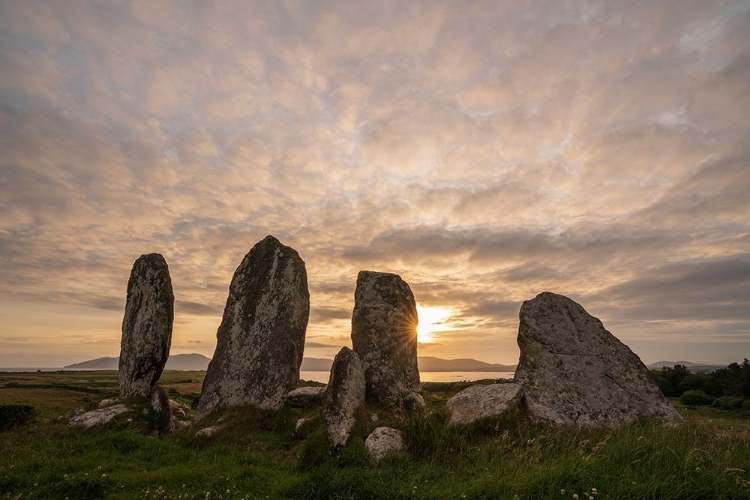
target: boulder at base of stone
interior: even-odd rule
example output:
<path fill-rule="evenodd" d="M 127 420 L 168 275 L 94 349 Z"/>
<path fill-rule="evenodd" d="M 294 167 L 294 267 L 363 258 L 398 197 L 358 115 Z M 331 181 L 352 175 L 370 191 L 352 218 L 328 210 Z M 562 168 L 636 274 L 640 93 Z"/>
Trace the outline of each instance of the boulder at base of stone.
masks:
<path fill-rule="evenodd" d="M 125 404 L 117 404 L 115 405 L 90 411 L 79 415 L 73 418 L 68 425 L 73 426 L 78 426 L 86 428 L 90 428 L 98 425 L 102 425 L 108 423 L 118 415 L 129 411 Z"/>
<path fill-rule="evenodd" d="M 334 450 L 345 446 L 350 436 L 351 431 L 356 422 L 356 411 L 365 403 L 365 378 L 363 366 L 357 354 L 347 347 L 343 347 L 334 359 L 330 374 L 329 382 L 324 397 L 324 415 L 327 433 L 331 447 Z"/>
<path fill-rule="evenodd" d="M 417 360 L 417 329 L 418 320 L 415 300 L 409 285 L 396 274 L 361 271 L 358 275 L 355 293 L 355 304 L 353 312 L 351 336 L 354 350 L 359 356 L 365 368 L 368 400 L 396 403 L 404 396 L 419 390 L 420 382 Z"/>
<path fill-rule="evenodd" d="M 365 439 L 365 446 L 370 455 L 375 461 L 379 461 L 389 453 L 401 451 L 405 449 L 405 441 L 402 431 L 393 428 L 385 427 L 378 427 Z"/>
<path fill-rule="evenodd" d="M 286 402 L 288 406 L 302 408 L 311 406 L 319 402 L 324 391 L 325 387 L 301 387 L 290 391 L 287 395 Z"/>
<path fill-rule="evenodd" d="M 486 385 L 479 384 L 471 386 L 461 391 L 447 401 L 446 405 L 451 414 L 449 424 L 468 424 L 482 418 L 500 416 L 510 409 L 516 407 L 520 399 L 520 386 L 514 383 L 503 383 Z"/>
<path fill-rule="evenodd" d="M 604 328 L 600 320 L 588 314 L 581 305 L 564 296 L 545 292 L 521 306 L 518 342 L 521 354 L 514 381 L 523 388 L 522 404 L 530 418 L 539 423 L 555 426 L 590 428 L 606 428 L 619 426 L 641 417 L 660 417 L 672 420 L 682 420 L 676 410 L 668 403 L 646 367 L 634 353 Z"/>
<path fill-rule="evenodd" d="M 160 385 L 156 385 L 152 391 L 150 403 L 156 417 L 155 427 L 159 434 L 165 434 L 173 432 L 175 428 L 175 425 L 170 404 L 170 400 L 168 395 Z"/>
<path fill-rule="evenodd" d="M 159 254 L 153 253 L 140 256 L 133 265 L 127 287 L 127 296 L 122 328 L 121 351 L 119 359 L 119 386 L 121 398 L 138 397 L 150 397 L 152 389 L 162 374 L 170 349 L 174 315 L 174 298 L 170 275 L 165 259 Z"/>
<path fill-rule="evenodd" d="M 309 296 L 305 264 L 295 250 L 282 244 L 275 237 L 267 236 L 250 250 L 237 269 L 232 280 L 221 324 L 218 330 L 216 351 L 208 367 L 195 417 L 197 422 L 219 406 L 249 404 L 264 409 L 277 409 L 283 406 L 287 393 L 297 386 L 304 347 L 306 330 L 309 314 Z"/>

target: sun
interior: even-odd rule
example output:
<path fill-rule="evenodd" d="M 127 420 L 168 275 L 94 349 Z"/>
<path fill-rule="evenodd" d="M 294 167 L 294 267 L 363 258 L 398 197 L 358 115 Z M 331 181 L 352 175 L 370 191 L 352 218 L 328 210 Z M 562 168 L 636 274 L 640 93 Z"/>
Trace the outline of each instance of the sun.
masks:
<path fill-rule="evenodd" d="M 417 327 L 418 341 L 422 343 L 427 343 L 435 341 L 435 333 L 442 331 L 449 330 L 448 321 L 452 314 L 450 309 L 442 307 L 431 307 L 417 306 L 419 323 Z"/>

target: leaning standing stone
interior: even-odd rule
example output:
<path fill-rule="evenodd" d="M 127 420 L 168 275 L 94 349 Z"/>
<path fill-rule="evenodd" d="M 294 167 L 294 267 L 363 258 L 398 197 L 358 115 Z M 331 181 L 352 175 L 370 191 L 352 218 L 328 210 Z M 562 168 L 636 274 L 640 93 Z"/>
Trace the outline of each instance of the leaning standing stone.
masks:
<path fill-rule="evenodd" d="M 324 395 L 324 414 L 327 432 L 331 448 L 337 449 L 346 445 L 356 421 L 356 410 L 365 403 L 365 375 L 363 366 L 358 355 L 352 350 L 347 347 L 343 347 L 334 359 L 330 374 L 329 382 Z"/>
<path fill-rule="evenodd" d="M 170 275 L 165 259 L 159 254 L 154 253 L 140 256 L 134 263 L 128 283 L 125 313 L 122 325 L 121 351 L 119 361 L 119 381 L 120 397 L 125 398 L 136 396 L 149 397 L 153 388 L 162 373 L 169 354 L 174 316 L 174 298 Z"/>
<path fill-rule="evenodd" d="M 579 304 L 564 296 L 543 292 L 533 299 L 524 302 L 521 308 L 518 341 L 521 353 L 514 380 L 522 387 L 523 404 L 532 420 L 548 425 L 590 428 L 616 427 L 641 417 L 659 417 L 675 420 L 682 418 L 666 400 L 646 367 L 634 353 L 603 327 L 601 321 L 587 313 Z"/>
<path fill-rule="evenodd" d="M 419 390 L 420 381 L 417 360 L 417 326 L 418 320 L 415 300 L 409 285 L 396 274 L 361 271 L 358 276 L 355 294 L 355 303 L 352 320 L 352 335 L 353 348 L 362 360 L 365 370 L 368 400 L 378 400 L 382 402 L 393 402 L 408 394 Z"/>
<path fill-rule="evenodd" d="M 265 409 L 277 409 L 283 406 L 286 394 L 297 386 L 303 354 L 306 330 L 309 314 L 309 296 L 305 264 L 295 250 L 282 244 L 275 237 L 267 236 L 250 250 L 236 270 L 230 286 L 229 293 L 221 324 L 218 330 L 216 351 L 208 367 L 195 417 L 196 422 L 219 406 L 249 404 Z"/>

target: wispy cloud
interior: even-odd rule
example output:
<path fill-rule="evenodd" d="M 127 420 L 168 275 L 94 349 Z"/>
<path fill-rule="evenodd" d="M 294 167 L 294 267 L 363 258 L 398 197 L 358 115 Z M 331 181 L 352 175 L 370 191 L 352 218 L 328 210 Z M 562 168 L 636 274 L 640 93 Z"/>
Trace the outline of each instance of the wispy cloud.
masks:
<path fill-rule="evenodd" d="M 750 241 L 750 149 L 746 146 L 750 127 L 750 5 L 744 1 L 691 1 L 627 4 L 620 2 L 342 2 L 318 2 L 244 2 L 191 5 L 178 1 L 101 3 L 2 2 L 0 6 L 0 254 L 4 269 L 0 298 L 24 310 L 55 311 L 62 303 L 88 312 L 60 318 L 55 334 L 61 339 L 92 331 L 102 313 L 115 349 L 131 263 L 142 253 L 161 252 L 168 260 L 176 294 L 176 345 L 213 341 L 233 271 L 253 244 L 269 233 L 296 248 L 307 263 L 311 293 L 311 336 L 329 348 L 347 341 L 357 271 L 364 268 L 401 273 L 421 302 L 452 307 L 454 334 L 444 333 L 430 352 L 514 363 L 518 304 L 546 288 L 577 298 L 647 359 L 669 357 L 732 360 L 738 348 L 747 350 L 749 285 L 744 278 Z M 50 340 L 34 316 L 1 320 L 0 342 L 23 330 L 30 352 Z"/>

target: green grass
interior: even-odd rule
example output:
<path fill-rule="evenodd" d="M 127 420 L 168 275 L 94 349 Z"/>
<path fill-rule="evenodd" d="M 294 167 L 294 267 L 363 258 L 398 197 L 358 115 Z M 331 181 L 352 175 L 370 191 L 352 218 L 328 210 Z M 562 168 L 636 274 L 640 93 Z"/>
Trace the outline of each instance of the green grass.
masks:
<path fill-rule="evenodd" d="M 462 388 L 463 384 L 426 384 L 424 394 L 429 410 L 423 415 L 411 416 L 382 407 L 363 408 L 348 446 L 334 455 L 328 452 L 321 408 L 263 411 L 245 406 L 221 411 L 205 419 L 199 426 L 218 425 L 221 429 L 210 437 L 195 436 L 196 429 L 185 429 L 157 440 L 144 434 L 141 416 L 98 430 L 70 429 L 53 412 L 64 413 L 86 398 L 98 398 L 116 391 L 116 372 L 92 374 L 24 374 L 24 380 L 0 373 L 0 405 L 11 396 L 41 409 L 36 423 L 0 433 L 0 498 L 47 499 L 119 499 L 152 498 L 209 499 L 289 498 L 312 499 L 345 498 L 401 499 L 476 498 L 568 498 L 647 499 L 750 499 L 750 421 L 747 412 L 710 407 L 689 408 L 671 401 L 687 419 L 680 426 L 648 420 L 610 431 L 575 431 L 553 430 L 528 424 L 518 413 L 457 427 L 448 426 L 443 401 Z M 378 465 L 370 463 L 363 441 L 376 426 L 392 425 L 406 431 L 408 454 L 389 456 Z M 190 399 L 192 383 L 200 385 L 203 373 L 166 372 L 161 383 Z M 298 433 L 294 431 L 295 422 L 304 415 L 312 419 Z M 94 389 L 96 393 L 73 391 L 70 386 Z M 3 388 L 9 382 L 27 386 Z M 59 391 L 47 386 L 58 384 Z"/>

